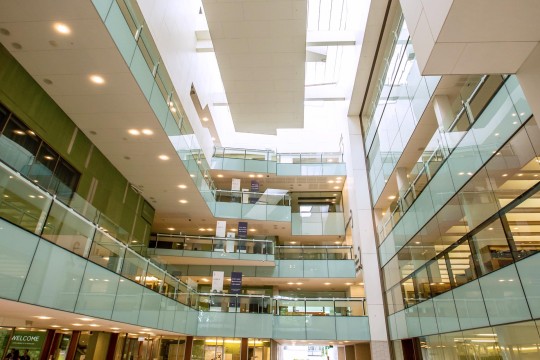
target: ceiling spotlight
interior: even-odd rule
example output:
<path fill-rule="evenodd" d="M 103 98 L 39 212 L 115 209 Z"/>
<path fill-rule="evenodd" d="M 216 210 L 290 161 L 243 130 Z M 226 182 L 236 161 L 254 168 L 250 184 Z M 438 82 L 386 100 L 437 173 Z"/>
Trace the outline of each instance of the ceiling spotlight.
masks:
<path fill-rule="evenodd" d="M 250 178 L 254 178 L 256 176 L 254 174 L 250 174 L 249 176 Z"/>
<path fill-rule="evenodd" d="M 202 278 L 201 280 L 205 282 L 209 282 L 210 281 L 206 278 Z"/>
<path fill-rule="evenodd" d="M 262 174 L 258 174 L 257 177 L 257 178 L 261 178 L 264 176 Z"/>
<path fill-rule="evenodd" d="M 212 231 L 214 229 L 210 228 L 205 229 L 208 231 Z"/>
<path fill-rule="evenodd" d="M 174 229 L 176 228 L 170 227 L 168 228 L 167 229 L 167 230 L 172 231 L 176 230 Z"/>
<path fill-rule="evenodd" d="M 52 319 L 52 317 L 46 316 L 34 316 L 37 318 L 43 320 L 47 320 Z"/>
<path fill-rule="evenodd" d="M 251 232 L 255 232 L 257 230 L 253 228 L 248 230 Z"/>
<path fill-rule="evenodd" d="M 392 195 L 388 197 L 389 200 L 393 200 L 397 197 L 394 195 Z"/>
<path fill-rule="evenodd" d="M 200 228 L 197 230 L 201 231 L 205 231 L 205 228 Z"/>
<path fill-rule="evenodd" d="M 201 119 L 205 122 L 208 122 L 209 121 L 208 117 L 204 117 Z"/>
<path fill-rule="evenodd" d="M 130 129 L 129 128 L 128 133 L 134 136 L 136 136 L 140 135 L 140 131 L 136 129 Z"/>
<path fill-rule="evenodd" d="M 141 133 L 142 132 L 145 135 L 152 135 L 155 133 L 150 129 L 142 129 Z"/>
<path fill-rule="evenodd" d="M 59 33 L 66 35 L 71 33 L 71 29 L 66 25 L 62 23 L 55 23 L 53 26 L 54 29 Z"/>
<path fill-rule="evenodd" d="M 183 184 L 179 184 L 181 185 L 178 185 L 178 188 L 182 189 L 186 189 L 187 187 L 187 186 Z"/>
<path fill-rule="evenodd" d="M 159 155 L 158 158 L 165 161 L 170 159 L 169 156 L 165 155 Z"/>
<path fill-rule="evenodd" d="M 327 282 L 325 282 L 324 285 L 331 285 L 331 283 Z"/>
<path fill-rule="evenodd" d="M 179 200 L 179 202 L 183 204 L 189 203 L 188 202 L 188 201 L 184 199 Z"/>
<path fill-rule="evenodd" d="M 218 174 L 217 177 L 219 178 L 223 178 L 223 175 L 222 174 Z"/>
<path fill-rule="evenodd" d="M 93 83 L 98 84 L 100 85 L 105 83 L 105 79 L 101 76 L 99 75 L 92 75 L 90 76 L 89 77 L 90 81 L 95 82 Z"/>
<path fill-rule="evenodd" d="M 341 188 L 338 186 L 334 186 L 334 190 L 335 189 L 337 190 Z"/>

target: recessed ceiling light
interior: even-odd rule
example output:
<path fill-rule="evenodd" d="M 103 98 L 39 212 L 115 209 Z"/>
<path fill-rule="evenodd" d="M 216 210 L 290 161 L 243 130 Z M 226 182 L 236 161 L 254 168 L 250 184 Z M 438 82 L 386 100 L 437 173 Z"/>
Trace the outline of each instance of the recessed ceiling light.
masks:
<path fill-rule="evenodd" d="M 334 189 L 338 190 L 340 187 L 338 186 L 334 186 Z"/>
<path fill-rule="evenodd" d="M 334 244 L 339 244 L 342 242 L 338 241 L 335 241 Z"/>
<path fill-rule="evenodd" d="M 14 133 L 18 135 L 26 135 L 24 131 L 20 130 L 16 129 L 18 130 L 13 130 L 13 134 Z"/>
<path fill-rule="evenodd" d="M 145 135 L 152 135 L 155 133 L 150 129 L 142 129 L 141 132 Z"/>
<path fill-rule="evenodd" d="M 331 283 L 327 282 L 325 282 L 324 285 L 331 285 Z"/>
<path fill-rule="evenodd" d="M 75 326 L 83 326 L 83 324 L 75 323 L 71 325 Z"/>
<path fill-rule="evenodd" d="M 168 227 L 170 228 L 166 228 L 170 231 L 174 231 L 176 229 L 172 227 Z"/>
<path fill-rule="evenodd" d="M 136 136 L 140 135 L 140 131 L 136 129 L 129 129 L 128 132 L 130 134 Z"/>
<path fill-rule="evenodd" d="M 294 283 L 293 282 L 289 282 L 286 284 L 290 285 L 294 285 Z"/>
<path fill-rule="evenodd" d="M 165 161 L 170 159 L 169 156 L 165 155 L 161 154 L 163 155 L 159 155 L 158 158 Z"/>
<path fill-rule="evenodd" d="M 394 195 L 392 195 L 388 197 L 389 200 L 393 200 L 397 197 Z"/>
<path fill-rule="evenodd" d="M 50 325 L 50 327 L 55 328 L 60 328 L 60 326 L 58 325 Z"/>
<path fill-rule="evenodd" d="M 217 177 L 219 178 L 223 178 L 223 175 L 222 174 L 218 174 Z"/>
<path fill-rule="evenodd" d="M 105 83 L 105 79 L 102 76 L 98 75 L 92 75 L 89 77 L 90 81 L 95 82 L 93 83 L 98 84 L 100 85 Z"/>
<path fill-rule="evenodd" d="M 210 228 L 205 229 L 208 231 L 212 231 L 214 229 Z"/>
<path fill-rule="evenodd" d="M 231 228 L 230 231 L 235 232 L 238 230 L 235 228 Z"/>
<path fill-rule="evenodd" d="M 291 241 L 290 244 L 294 244 L 292 245 L 296 244 L 296 241 Z"/>
<path fill-rule="evenodd" d="M 202 278 L 201 280 L 205 282 L 209 282 L 210 281 L 206 278 Z"/>
<path fill-rule="evenodd" d="M 184 199 L 179 200 L 179 202 L 183 204 L 189 203 L 188 202 L 188 201 Z"/>
<path fill-rule="evenodd" d="M 258 174 L 257 177 L 257 178 L 261 178 L 264 176 L 262 174 Z"/>
<path fill-rule="evenodd" d="M 64 34 L 66 35 L 71 33 L 71 29 L 65 24 L 61 23 L 55 23 L 53 26 L 54 29 L 59 33 Z"/>
<path fill-rule="evenodd" d="M 348 286 L 352 285 L 354 284 L 349 282 L 347 283 L 344 284 Z"/>
<path fill-rule="evenodd" d="M 205 228 L 200 228 L 197 230 L 201 231 L 205 231 Z"/>
<path fill-rule="evenodd" d="M 335 182 L 332 180 L 328 180 L 328 183 L 332 184 Z"/>
<path fill-rule="evenodd" d="M 79 320 L 86 321 L 93 321 L 94 319 L 86 317 L 82 317 L 84 318 L 78 318 Z"/>
<path fill-rule="evenodd" d="M 54 160 L 54 157 L 50 156 L 51 155 L 46 155 L 45 154 L 44 159 L 49 160 Z"/>
<path fill-rule="evenodd" d="M 507 174 L 503 174 L 502 177 L 507 177 L 509 175 Z"/>
<path fill-rule="evenodd" d="M 96 324 L 91 324 L 88 326 L 93 327 L 100 327 L 100 325 Z"/>
<path fill-rule="evenodd" d="M 301 285 L 304 283 L 300 282 L 297 282 L 296 285 Z"/>
<path fill-rule="evenodd" d="M 178 185 L 178 188 L 182 189 L 186 189 L 187 187 L 187 186 L 183 184 L 179 184 L 181 185 Z"/>
<path fill-rule="evenodd" d="M 256 176 L 254 174 L 250 174 L 249 176 L 250 178 L 254 178 Z"/>
<path fill-rule="evenodd" d="M 36 316 L 34 317 L 42 320 L 47 320 L 52 319 L 52 317 L 46 316 Z"/>
<path fill-rule="evenodd" d="M 109 328 L 112 330 L 120 330 L 120 328 L 114 327 Z"/>
<path fill-rule="evenodd" d="M 520 173 L 516 175 L 519 177 L 524 176 L 522 175 L 524 174 Z"/>
<path fill-rule="evenodd" d="M 253 228 L 248 230 L 251 232 L 255 232 L 257 230 Z"/>
<path fill-rule="evenodd" d="M 207 122 L 209 120 L 208 117 L 204 117 L 201 119 L 205 122 Z"/>

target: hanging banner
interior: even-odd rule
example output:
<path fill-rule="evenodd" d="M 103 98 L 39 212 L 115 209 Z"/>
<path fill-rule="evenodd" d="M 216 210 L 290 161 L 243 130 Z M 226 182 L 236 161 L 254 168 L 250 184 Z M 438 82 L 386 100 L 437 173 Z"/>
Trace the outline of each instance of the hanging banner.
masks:
<path fill-rule="evenodd" d="M 238 225 L 238 238 L 242 239 L 246 239 L 247 238 L 248 224 L 247 222 L 239 222 Z"/>
<path fill-rule="evenodd" d="M 234 191 L 240 191 L 241 183 L 241 181 L 242 180 L 233 178 L 232 181 L 231 186 L 231 190 Z"/>
<path fill-rule="evenodd" d="M 220 271 L 213 271 L 212 283 L 212 287 L 211 292 L 214 293 L 221 293 L 223 292 L 224 272 Z"/>
<path fill-rule="evenodd" d="M 249 199 L 249 203 L 254 204 L 258 202 L 259 197 L 257 194 L 253 194 L 254 193 L 258 193 L 259 191 L 259 183 L 255 180 L 251 180 L 251 184 L 250 191 L 251 193 Z"/>
<path fill-rule="evenodd" d="M 238 294 L 241 292 L 242 284 L 242 272 L 231 272 L 231 280 L 229 293 L 232 294 Z"/>
<path fill-rule="evenodd" d="M 215 236 L 218 237 L 225 237 L 226 233 L 226 221 L 217 221 L 216 224 L 216 231 Z"/>
<path fill-rule="evenodd" d="M 234 253 L 235 251 L 235 245 L 236 241 L 234 240 L 227 240 L 226 243 L 225 251 L 229 253 Z M 227 232 L 226 238 L 233 239 L 235 238 L 235 233 L 233 232 Z"/>

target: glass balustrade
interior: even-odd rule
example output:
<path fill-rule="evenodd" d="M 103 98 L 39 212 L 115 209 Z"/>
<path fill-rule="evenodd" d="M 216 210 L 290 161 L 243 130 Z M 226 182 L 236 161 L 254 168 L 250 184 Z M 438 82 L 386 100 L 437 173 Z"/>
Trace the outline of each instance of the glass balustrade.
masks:
<path fill-rule="evenodd" d="M 275 246 L 275 256 L 276 260 L 349 260 L 353 259 L 352 250 L 352 246 Z"/>
<path fill-rule="evenodd" d="M 212 252 L 217 253 L 221 256 L 223 254 L 257 254 L 274 255 L 274 242 L 271 240 L 247 239 L 242 239 L 215 237 L 188 236 L 169 234 L 157 234 L 156 239 L 150 241 L 149 250 L 150 254 L 156 253 L 155 249 L 172 250 L 180 256 L 184 256 L 197 255 L 192 252 Z"/>
<path fill-rule="evenodd" d="M 0 162 L 0 217 L 67 250 L 122 276 L 167 296 L 175 298 L 175 293 L 168 292 L 173 288 L 187 292 L 187 285 L 176 279 L 131 249 L 100 225 L 101 214 L 97 214 L 97 223 L 95 210 L 88 211 L 91 219 L 86 218 L 74 209 L 59 201 L 60 198 L 50 194 L 33 182 L 25 178 L 4 164 Z M 74 198 L 79 208 L 86 208 L 93 209 L 90 204 L 82 205 L 82 198 Z M 167 286 L 163 286 L 165 278 L 168 282 Z"/>
<path fill-rule="evenodd" d="M 496 150 L 518 129 L 519 125 L 526 121 L 531 113 L 515 76 L 502 77 L 498 76 L 489 76 L 478 82 L 477 88 L 473 90 L 466 102 L 462 106 L 464 110 L 458 111 L 454 121 L 445 132 L 434 134 L 439 140 L 439 147 L 431 153 L 425 162 L 415 169 L 416 175 L 406 190 L 401 190 L 402 195 L 393 202 L 377 226 L 379 235 L 378 239 L 382 242 L 393 233 L 395 227 L 402 222 L 402 218 L 414 216 L 417 222 L 416 214 L 408 216 L 409 209 L 418 207 L 415 203 L 420 199 L 431 197 L 432 189 L 436 189 L 437 193 L 431 209 L 440 208 L 444 203 L 443 199 L 449 199 L 468 177 L 472 176 L 481 165 L 497 152 Z M 490 118 L 497 126 L 487 128 L 484 123 Z M 447 183 L 450 179 L 453 183 L 452 188 L 441 186 L 443 182 Z M 393 250 L 384 255 L 383 259 L 396 252 Z M 420 228 L 425 224 L 422 218 L 422 224 L 418 223 L 414 226 Z M 457 170 L 449 175 L 450 167 Z M 466 125 L 461 124 L 466 117 Z"/>
<path fill-rule="evenodd" d="M 292 213 L 292 235 L 345 235 L 345 227 L 344 214 L 341 212 L 324 212 L 318 213 L 310 212 Z"/>

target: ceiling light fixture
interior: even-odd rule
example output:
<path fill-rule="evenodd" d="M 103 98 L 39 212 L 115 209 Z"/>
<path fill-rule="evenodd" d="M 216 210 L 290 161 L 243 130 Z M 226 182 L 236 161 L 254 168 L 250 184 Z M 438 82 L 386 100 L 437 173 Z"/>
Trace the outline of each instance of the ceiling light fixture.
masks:
<path fill-rule="evenodd" d="M 168 228 L 167 229 L 167 230 L 172 231 L 176 230 L 174 229 L 176 228 L 170 227 Z"/>
<path fill-rule="evenodd" d="M 179 200 L 179 202 L 183 204 L 189 203 L 188 202 L 188 201 L 184 199 Z"/>
<path fill-rule="evenodd" d="M 186 189 L 187 187 L 187 186 L 183 184 L 179 184 L 181 185 L 178 185 L 178 188 L 182 189 Z"/>
<path fill-rule="evenodd" d="M 105 83 L 105 79 L 102 76 L 98 75 L 90 75 L 89 77 L 90 81 L 91 81 L 96 84 L 101 85 Z"/>
<path fill-rule="evenodd" d="M 140 135 L 140 131 L 136 129 L 130 129 L 129 128 L 128 133 L 134 136 L 136 136 Z"/>
<path fill-rule="evenodd" d="M 164 160 L 165 161 L 170 159 L 169 156 L 165 155 L 161 154 L 163 155 L 159 155 L 158 157 L 160 160 Z"/>
<path fill-rule="evenodd" d="M 71 33 L 71 29 L 65 24 L 61 23 L 55 23 L 53 26 L 53 27 L 58 33 L 66 35 Z"/>
<path fill-rule="evenodd" d="M 201 119 L 205 122 L 208 122 L 209 121 L 208 117 L 204 117 Z"/>
<path fill-rule="evenodd" d="M 219 178 L 223 178 L 223 175 L 222 174 L 218 174 L 217 177 Z"/>
<path fill-rule="evenodd" d="M 155 133 L 150 129 L 142 129 L 141 132 L 145 135 L 152 135 Z"/>

